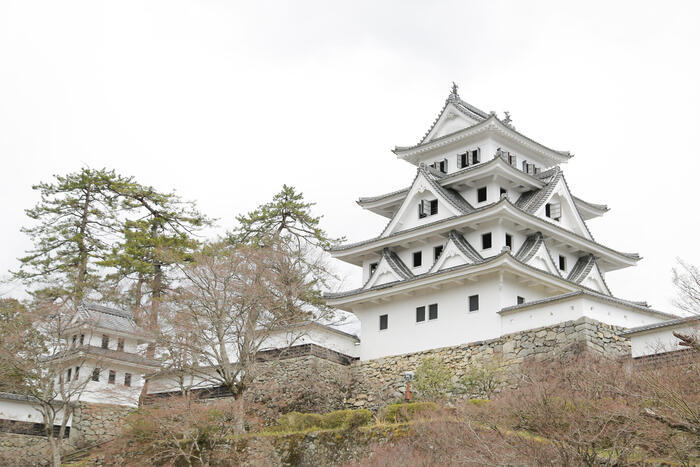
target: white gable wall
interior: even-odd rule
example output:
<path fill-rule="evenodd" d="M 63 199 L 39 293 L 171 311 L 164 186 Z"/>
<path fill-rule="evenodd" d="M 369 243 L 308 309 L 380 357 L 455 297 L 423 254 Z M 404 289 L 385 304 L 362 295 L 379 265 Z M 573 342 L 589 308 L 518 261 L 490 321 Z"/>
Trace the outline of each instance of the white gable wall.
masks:
<path fill-rule="evenodd" d="M 700 329 L 696 324 L 695 326 L 686 324 L 686 325 L 664 327 L 637 334 L 633 334 L 629 336 L 631 344 L 631 352 L 633 358 L 654 354 L 682 350 L 688 348 L 679 346 L 679 339 L 673 336 L 673 331 L 688 335 L 700 335 Z"/>

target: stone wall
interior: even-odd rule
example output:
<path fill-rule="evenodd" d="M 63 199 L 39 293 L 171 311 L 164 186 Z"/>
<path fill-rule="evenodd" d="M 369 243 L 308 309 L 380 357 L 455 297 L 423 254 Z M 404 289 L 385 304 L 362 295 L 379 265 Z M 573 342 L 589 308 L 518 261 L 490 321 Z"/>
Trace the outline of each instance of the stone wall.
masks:
<path fill-rule="evenodd" d="M 436 357 L 450 367 L 456 381 L 466 373 L 472 365 L 478 365 L 497 359 L 502 363 L 505 373 L 513 375 L 521 363 L 530 358 L 545 359 L 560 358 L 568 354 L 586 351 L 614 358 L 630 356 L 629 340 L 619 335 L 625 328 L 611 326 L 585 317 L 578 320 L 561 323 L 557 325 L 524 331 L 484 341 L 367 361 L 356 361 L 353 367 L 356 384 L 347 405 L 351 408 L 361 407 L 375 409 L 384 404 L 403 398 L 405 389 L 404 375 L 405 371 L 414 371 L 424 357 Z"/>
<path fill-rule="evenodd" d="M 50 450 L 48 442 L 45 437 L 2 432 L 0 435 L 0 465 L 7 466 L 41 466 L 47 464 L 47 459 L 50 459 Z"/>
<path fill-rule="evenodd" d="M 70 437 L 71 443 L 79 447 L 111 439 L 118 434 L 125 417 L 134 409 L 129 407 L 107 404 L 81 403 L 74 412 Z"/>

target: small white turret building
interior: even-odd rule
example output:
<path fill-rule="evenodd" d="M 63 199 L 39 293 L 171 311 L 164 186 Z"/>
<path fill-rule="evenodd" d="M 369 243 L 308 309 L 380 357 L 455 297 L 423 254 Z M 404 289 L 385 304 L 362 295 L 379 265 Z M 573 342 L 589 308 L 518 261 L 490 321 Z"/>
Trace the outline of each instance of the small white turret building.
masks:
<path fill-rule="evenodd" d="M 607 324 L 631 328 L 660 322 L 675 317 L 652 309 L 645 304 L 614 297 L 604 279 L 608 272 L 635 265 L 641 258 L 635 253 L 625 253 L 596 242 L 585 221 L 604 214 L 609 208 L 577 198 L 570 190 L 560 166 L 572 157 L 570 153 L 551 149 L 514 130 L 507 113 L 504 121 L 461 100 L 455 84 L 436 120 L 417 145 L 393 149 L 398 158 L 418 167 L 411 185 L 399 191 L 359 199 L 358 205 L 388 219 L 385 229 L 374 238 L 333 248 L 333 257 L 363 268 L 363 287 L 326 296 L 330 305 L 354 313 L 361 321 L 361 361 L 496 338 L 502 335 L 588 317 Z"/>

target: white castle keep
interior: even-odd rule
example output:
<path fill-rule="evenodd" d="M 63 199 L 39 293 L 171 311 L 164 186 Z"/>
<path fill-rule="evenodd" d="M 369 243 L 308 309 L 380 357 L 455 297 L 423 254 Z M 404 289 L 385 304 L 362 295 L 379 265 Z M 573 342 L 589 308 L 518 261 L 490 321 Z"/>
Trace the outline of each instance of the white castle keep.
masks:
<path fill-rule="evenodd" d="M 475 342 L 586 317 L 601 322 L 627 328 L 652 325 L 675 317 L 640 303 L 615 297 L 606 284 L 605 273 L 635 265 L 641 258 L 635 253 L 625 253 L 596 242 L 585 221 L 608 212 L 607 206 L 584 201 L 572 193 L 560 166 L 572 157 L 570 153 L 551 149 L 514 130 L 508 115 L 502 120 L 461 100 L 455 84 L 437 118 L 418 145 L 394 148 L 395 156 L 418 167 L 412 183 L 404 189 L 376 196 L 359 198 L 358 205 L 388 219 L 385 229 L 374 238 L 333 248 L 331 252 L 335 258 L 363 268 L 363 286 L 357 289 L 327 295 L 328 304 L 356 315 L 361 323 L 360 360 L 365 360 Z"/>

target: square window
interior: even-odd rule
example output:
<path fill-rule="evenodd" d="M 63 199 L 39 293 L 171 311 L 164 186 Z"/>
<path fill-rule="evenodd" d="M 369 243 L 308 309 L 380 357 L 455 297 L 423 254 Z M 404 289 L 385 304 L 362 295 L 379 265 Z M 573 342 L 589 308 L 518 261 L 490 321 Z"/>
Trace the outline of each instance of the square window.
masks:
<path fill-rule="evenodd" d="M 525 298 L 521 296 L 517 296 L 517 304 L 519 305 L 524 303 L 525 302 Z"/>
<path fill-rule="evenodd" d="M 425 321 L 425 314 L 426 308 L 425 306 L 421 306 L 416 308 L 416 322 L 421 322 Z"/>
<path fill-rule="evenodd" d="M 92 381 L 99 381 L 100 377 L 100 368 L 96 368 L 94 369 L 93 370 L 92 377 Z"/>
<path fill-rule="evenodd" d="M 132 386 L 131 385 L 131 374 L 129 373 L 125 373 L 124 378 L 124 385 L 128 387 Z"/>
<path fill-rule="evenodd" d="M 422 264 L 422 251 L 418 251 L 413 253 L 413 267 L 420 267 Z"/>
<path fill-rule="evenodd" d="M 492 234 L 490 233 L 484 233 L 486 234 L 482 234 L 482 249 L 488 249 L 492 247 Z"/>
<path fill-rule="evenodd" d="M 108 382 L 110 384 L 115 384 L 116 374 L 117 373 L 113 370 L 111 370 L 109 371 Z"/>
<path fill-rule="evenodd" d="M 122 338 L 118 338 L 117 347 L 117 351 L 124 351 L 124 339 Z"/>
<path fill-rule="evenodd" d="M 382 330 L 386 330 L 388 327 L 388 315 L 386 314 L 379 316 L 379 329 Z"/>
<path fill-rule="evenodd" d="M 477 190 L 477 201 L 480 202 L 485 202 L 487 199 L 487 187 L 482 187 Z"/>
<path fill-rule="evenodd" d="M 566 269 L 566 257 L 562 255 L 559 255 L 559 269 L 563 271 L 567 270 Z"/>
<path fill-rule="evenodd" d="M 505 245 L 510 248 L 512 249 L 512 235 L 506 233 L 505 236 Z"/>
<path fill-rule="evenodd" d="M 479 295 L 471 295 L 473 296 L 469 296 L 469 311 L 471 312 L 478 311 L 479 309 Z"/>
<path fill-rule="evenodd" d="M 439 245 L 439 246 L 434 247 L 434 260 L 438 260 L 442 253 L 444 248 L 443 245 Z"/>
<path fill-rule="evenodd" d="M 428 315 L 429 320 L 434 320 L 438 318 L 438 305 L 436 304 L 432 304 L 430 305 L 429 306 L 429 317 Z"/>
<path fill-rule="evenodd" d="M 102 337 L 101 347 L 104 349 L 107 349 L 109 345 L 109 336 L 103 334 Z"/>

